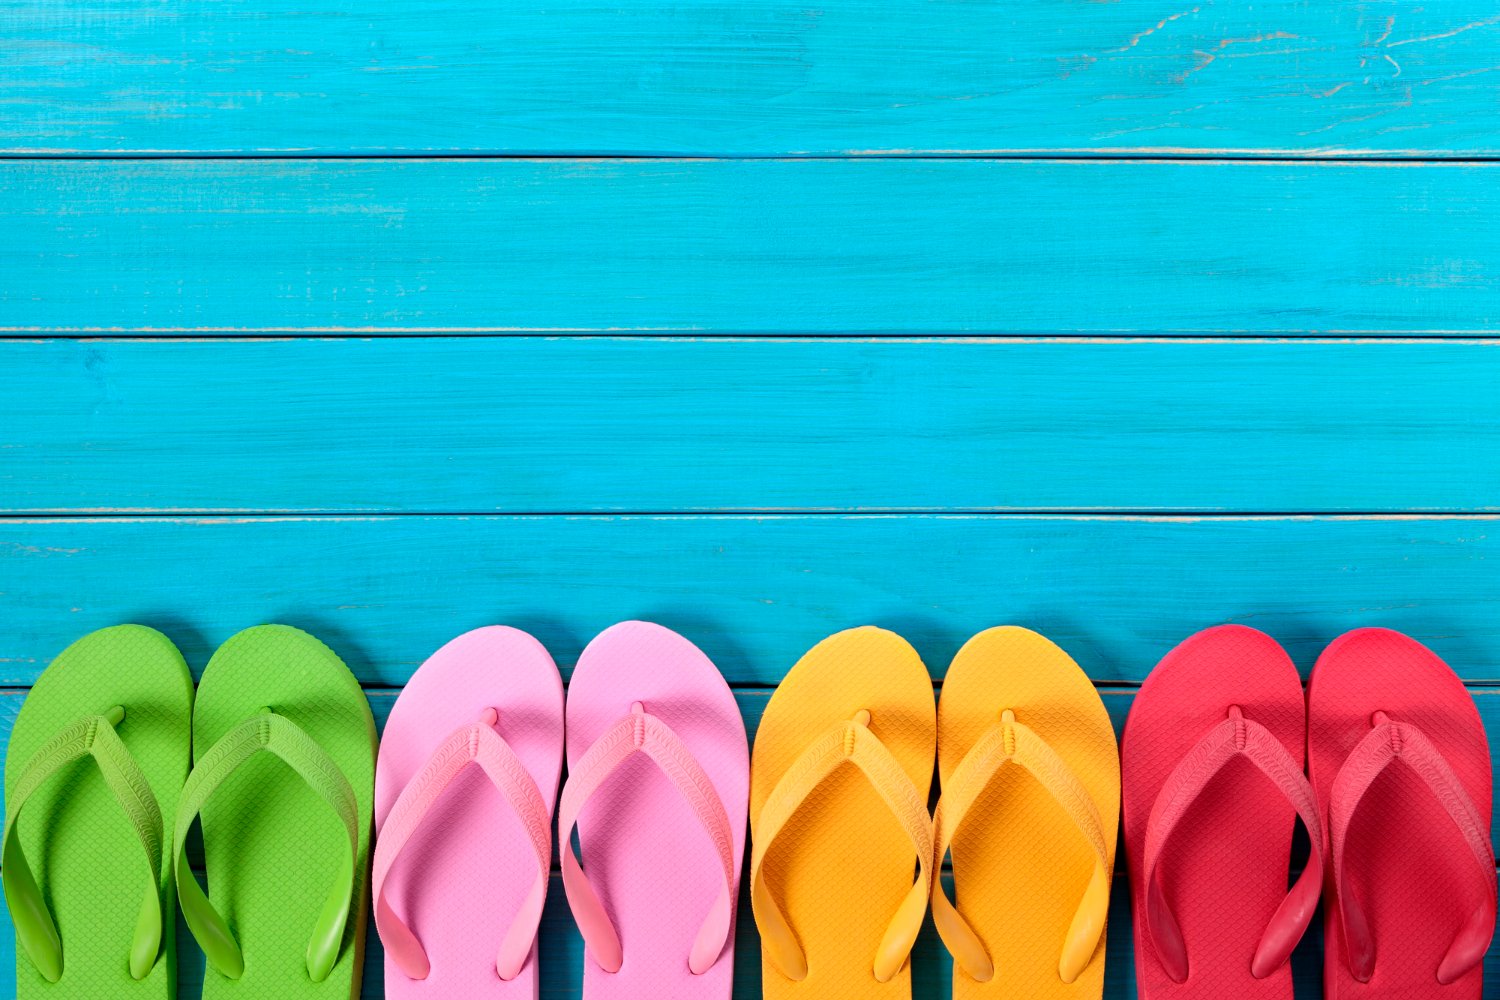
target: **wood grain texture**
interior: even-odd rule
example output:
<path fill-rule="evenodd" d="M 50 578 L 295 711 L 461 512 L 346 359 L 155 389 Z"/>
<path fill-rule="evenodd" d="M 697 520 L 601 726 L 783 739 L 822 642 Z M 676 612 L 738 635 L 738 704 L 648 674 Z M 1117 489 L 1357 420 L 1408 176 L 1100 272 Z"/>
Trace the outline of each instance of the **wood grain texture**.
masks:
<path fill-rule="evenodd" d="M 1048 0 L 977 6 L 964 0 L 833 0 L 812 7 L 787 0 L 619 5 L 573 0 L 547 4 L 457 3 L 452 0 L 372 0 L 355 11 L 283 0 L 238 0 L 168 9 L 147 0 L 3 0 L 0 33 L 9 56 L 0 66 L 0 150 L 15 152 L 488 152 L 778 155 L 787 153 L 1281 151 L 1295 154 L 1437 156 L 1491 154 L 1500 149 L 1490 119 L 1500 93 L 1496 51 L 1500 28 L 1492 5 L 1474 0 L 1446 0 L 1415 6 L 1391 0 L 1320 4 L 1289 0 L 1244 4 L 1206 0 L 1127 0 L 1109 4 Z"/>
<path fill-rule="evenodd" d="M 1500 506 L 1500 466 L 1477 456 L 1500 453 L 1500 342 L 1119 341 L 676 340 L 580 338 L 386 338 L 369 340 L 0 342 L 9 389 L 0 396 L 0 509 L 11 512 L 130 510 L 369 512 L 1069 509 L 1263 511 L 1484 510 Z"/>
<path fill-rule="evenodd" d="M 544 968 L 541 997 L 573 1000 L 581 995 L 583 946 L 570 917 L 559 877 L 554 873 L 541 928 L 540 959 Z M 1122 868 L 1115 877 L 1107 945 L 1105 997 L 1115 1000 L 1136 996 L 1127 875 Z M 913 996 L 917 1000 L 937 1000 L 951 995 L 951 962 L 929 922 L 912 954 Z M 760 997 L 759 942 L 745 892 L 741 893 L 736 939 L 735 1000 L 755 1000 Z M 1321 970 L 1320 930 L 1316 925 L 1292 958 L 1298 997 L 1317 996 Z M 179 997 L 197 997 L 205 967 L 196 946 L 179 919 Z M 379 938 L 372 929 L 368 936 L 362 998 L 377 1000 L 383 995 L 383 961 Z M 15 946 L 8 913 L 0 906 L 0 993 L 10 995 L 14 988 Z M 1500 692 L 1479 688 L 1473 692 L 1495 746 L 1500 732 Z M 770 692 L 763 689 L 736 691 L 752 737 Z M 10 728 L 25 692 L 0 691 L 0 744 L 8 744 Z M 1111 688 L 1101 692 L 1117 731 L 1122 727 L 1134 691 Z M 387 690 L 368 691 L 378 724 L 383 725 L 397 693 Z M 1485 973 L 1492 984 L 1500 973 L 1500 959 L 1492 952 Z M 950 894 L 953 890 L 951 876 L 944 876 Z"/>
<path fill-rule="evenodd" d="M 2 519 L 0 528 L 0 683 L 25 685 L 74 637 L 98 627 L 132 621 L 159 627 L 178 642 L 196 667 L 229 635 L 252 624 L 281 620 L 325 637 L 366 683 L 400 685 L 430 652 L 459 631 L 500 620 L 535 632 L 567 668 L 598 630 L 630 617 L 656 620 L 698 641 L 735 683 L 775 684 L 811 644 L 833 631 L 866 623 L 889 627 L 911 638 L 936 676 L 973 632 L 1000 623 L 1024 624 L 1055 638 L 1100 682 L 1139 681 L 1166 651 L 1191 632 L 1228 620 L 1258 626 L 1282 641 L 1306 670 L 1325 643 L 1353 626 L 1389 625 L 1429 643 L 1469 681 L 1500 680 L 1500 536 L 1494 516 L 1341 518 L 1151 518 L 1108 516 L 789 516 Z"/>
<path fill-rule="evenodd" d="M 1337 164 L 952 160 L 587 161 L 461 160 L 0 161 L 0 328 L 14 331 L 339 329 L 372 332 L 427 330 L 645 330 L 772 333 L 929 332 L 1488 332 L 1500 315 L 1500 164 Z"/>

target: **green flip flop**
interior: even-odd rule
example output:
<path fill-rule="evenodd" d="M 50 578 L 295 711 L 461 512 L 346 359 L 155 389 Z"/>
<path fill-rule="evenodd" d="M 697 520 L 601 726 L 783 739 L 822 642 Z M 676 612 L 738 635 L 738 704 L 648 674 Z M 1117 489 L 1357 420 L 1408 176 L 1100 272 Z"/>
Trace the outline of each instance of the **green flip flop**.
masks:
<path fill-rule="evenodd" d="M 192 678 L 180 653 L 163 634 L 143 626 L 123 625 L 97 631 L 74 642 L 54 660 L 29 693 L 14 724 L 5 765 L 6 813 L 0 874 L 17 937 L 17 995 L 22 1000 L 174 997 L 176 984 L 175 911 L 169 892 L 174 858 L 163 850 L 164 821 L 173 815 L 189 765 L 193 698 Z"/>
<path fill-rule="evenodd" d="M 218 649 L 203 672 L 194 713 L 194 768 L 183 789 L 176 814 L 173 855 L 178 860 L 177 889 L 184 919 L 207 956 L 203 1000 L 234 997 L 347 999 L 358 997 L 367 901 L 376 734 L 370 707 L 356 679 L 333 652 L 312 636 L 288 626 L 266 625 L 239 632 Z M 201 817 L 205 875 L 212 901 L 185 866 L 183 850 L 190 827 Z"/>

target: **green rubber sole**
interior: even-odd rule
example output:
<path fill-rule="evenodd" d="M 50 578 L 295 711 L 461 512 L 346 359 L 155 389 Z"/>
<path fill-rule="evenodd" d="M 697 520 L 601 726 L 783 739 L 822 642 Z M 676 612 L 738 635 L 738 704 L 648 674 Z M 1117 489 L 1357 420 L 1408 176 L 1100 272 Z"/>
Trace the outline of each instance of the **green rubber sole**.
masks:
<path fill-rule="evenodd" d="M 248 629 L 228 639 L 211 658 L 199 685 L 192 732 L 195 762 L 233 727 L 268 708 L 298 725 L 333 759 L 353 787 L 358 804 L 361 828 L 353 906 L 338 959 L 328 979 L 314 984 L 308 976 L 305 958 L 309 936 L 332 884 L 336 858 L 347 852 L 348 835 L 333 811 L 282 761 L 265 752 L 250 759 L 203 805 L 201 825 L 208 896 L 226 921 L 244 956 L 244 972 L 238 980 L 229 980 L 210 965 L 205 971 L 204 1000 L 230 998 L 351 1000 L 358 997 L 368 902 L 376 731 L 367 699 L 351 672 L 329 648 L 310 635 L 288 626 L 267 625 Z"/>
<path fill-rule="evenodd" d="M 67 766 L 33 793 L 18 822 L 20 842 L 63 941 L 63 974 L 56 984 L 44 979 L 21 948 L 17 952 L 17 994 L 20 1000 L 119 1000 L 173 998 L 176 985 L 175 916 L 171 858 L 162 857 L 160 889 L 166 910 L 162 951 L 150 973 L 139 982 L 129 975 L 128 964 L 132 935 L 150 871 L 139 839 L 93 761 L 86 757 Z M 115 705 L 123 707 L 126 715 L 115 729 L 149 783 L 168 827 L 189 769 L 193 684 L 182 655 L 164 635 L 144 626 L 124 625 L 96 631 L 76 641 L 59 655 L 32 687 L 16 719 L 6 756 L 5 781 L 9 797 L 26 762 L 57 733 L 82 717 L 103 714 Z"/>

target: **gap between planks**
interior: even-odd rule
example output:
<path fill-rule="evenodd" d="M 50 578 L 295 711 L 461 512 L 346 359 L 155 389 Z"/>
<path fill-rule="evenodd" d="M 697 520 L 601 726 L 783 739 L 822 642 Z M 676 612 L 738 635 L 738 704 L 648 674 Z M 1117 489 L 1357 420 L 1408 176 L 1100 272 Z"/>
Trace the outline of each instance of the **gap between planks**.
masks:
<path fill-rule="evenodd" d="M 41 524 L 76 523 L 118 524 L 177 521 L 186 524 L 240 524 L 314 521 L 335 522 L 379 522 L 418 518 L 468 520 L 533 520 L 563 518 L 577 520 L 751 520 L 756 521 L 821 519 L 878 520 L 917 518 L 932 520 L 1052 520 L 1166 523 L 1298 521 L 1474 521 L 1483 522 L 1500 520 L 1500 510 L 1490 508 L 1468 511 L 1414 509 L 1409 511 L 1343 511 L 1332 513 L 1060 508 L 901 508 L 841 509 L 787 508 L 648 511 L 559 510 L 538 512 L 468 511 L 411 511 L 329 512 L 294 510 L 208 510 L 186 509 L 87 508 L 74 510 L 13 513 L 0 513 L 0 521 Z"/>
<path fill-rule="evenodd" d="M 462 341 L 529 339 L 545 341 L 597 341 L 726 344 L 776 342 L 841 345 L 1024 345 L 1043 344 L 1090 345 L 1341 345 L 1424 346 L 1429 345 L 1500 346 L 1493 333 L 1442 329 L 1389 331 L 1279 330 L 1273 333 L 1186 331 L 1163 334 L 1135 334 L 1127 331 L 969 334 L 860 331 L 818 334 L 650 329 L 621 329 L 465 327 L 445 328 L 399 327 L 309 327 L 301 329 L 230 327 L 168 328 L 58 328 L 0 326 L 0 346 L 66 343 L 197 344 L 229 344 L 319 342 L 364 342 L 374 344 L 412 340 L 456 339 Z"/>
<path fill-rule="evenodd" d="M 689 162 L 746 161 L 819 161 L 886 160 L 909 161 L 982 160 L 1001 162 L 1027 162 L 1150 163 L 1175 162 L 1242 164 L 1351 164 L 1375 166 L 1500 164 L 1500 154 L 1435 154 L 1431 151 L 1313 150 L 1309 151 L 1279 150 L 1144 147 L 1137 150 L 1056 150 L 1034 151 L 1001 149 L 847 150 L 836 153 L 798 153 L 736 154 L 628 153 L 606 150 L 561 153 L 542 151 L 512 152 L 493 151 L 376 149 L 342 152 L 299 150 L 238 151 L 146 150 L 103 151 L 45 150 L 0 150 L 0 160 L 16 162 L 70 160 L 117 161 L 149 161 L 255 160 L 264 161 L 371 160 L 616 161 Z"/>

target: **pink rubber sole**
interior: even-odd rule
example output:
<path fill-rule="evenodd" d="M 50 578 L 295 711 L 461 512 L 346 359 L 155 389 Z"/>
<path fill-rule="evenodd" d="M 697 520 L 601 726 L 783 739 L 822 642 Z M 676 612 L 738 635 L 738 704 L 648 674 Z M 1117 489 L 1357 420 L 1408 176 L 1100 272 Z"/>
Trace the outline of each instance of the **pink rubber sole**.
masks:
<path fill-rule="evenodd" d="M 621 765 L 582 810 L 578 824 L 579 854 L 585 871 L 618 933 L 624 961 L 617 973 L 607 973 L 585 954 L 584 1000 L 728 1000 L 732 992 L 733 934 L 717 962 L 700 976 L 687 968 L 693 941 L 725 881 L 719 856 L 682 795 L 650 759 L 638 754 Z M 733 831 L 736 874 L 744 852 L 748 804 L 749 752 L 742 716 L 727 683 L 707 656 L 682 636 L 649 622 L 624 622 L 605 630 L 583 650 L 569 686 L 567 709 L 567 751 L 571 767 L 605 731 L 629 714 L 635 702 L 670 726 L 706 772 L 726 810 Z"/>
<path fill-rule="evenodd" d="M 421 940 L 432 966 L 426 980 L 411 980 L 387 956 L 385 968 L 385 996 L 393 1000 L 536 1000 L 539 981 L 535 946 L 521 974 L 507 983 L 496 974 L 496 956 L 506 931 L 537 875 L 531 843 L 515 814 L 478 766 L 471 766 L 443 793 L 391 870 L 385 888 L 393 908 Z M 401 791 L 456 728 L 474 724 L 488 708 L 497 710 L 496 730 L 515 751 L 551 810 L 555 800 L 563 754 L 563 684 L 552 658 L 536 639 L 513 628 L 495 626 L 471 631 L 448 642 L 423 664 L 396 700 L 381 740 L 376 775 L 375 820 L 379 830 Z"/>
<path fill-rule="evenodd" d="M 1299 674 L 1282 648 L 1268 636 L 1248 627 L 1228 625 L 1208 629 L 1189 638 L 1167 655 L 1147 679 L 1133 703 L 1122 741 L 1123 820 L 1131 877 L 1139 997 L 1146 1000 L 1293 1000 L 1290 970 L 1284 966 L 1258 981 L 1250 973 L 1251 960 L 1266 928 L 1286 894 L 1296 811 L 1260 772 L 1243 760 L 1232 761 L 1202 794 L 1170 840 L 1161 861 L 1162 885 L 1180 924 L 1188 956 L 1189 978 L 1180 984 L 1168 977 L 1151 943 L 1144 935 L 1144 887 L 1140 883 L 1149 817 L 1161 789 L 1179 762 L 1210 729 L 1225 721 L 1232 705 L 1273 733 L 1297 763 L 1304 759 L 1304 704 Z"/>

